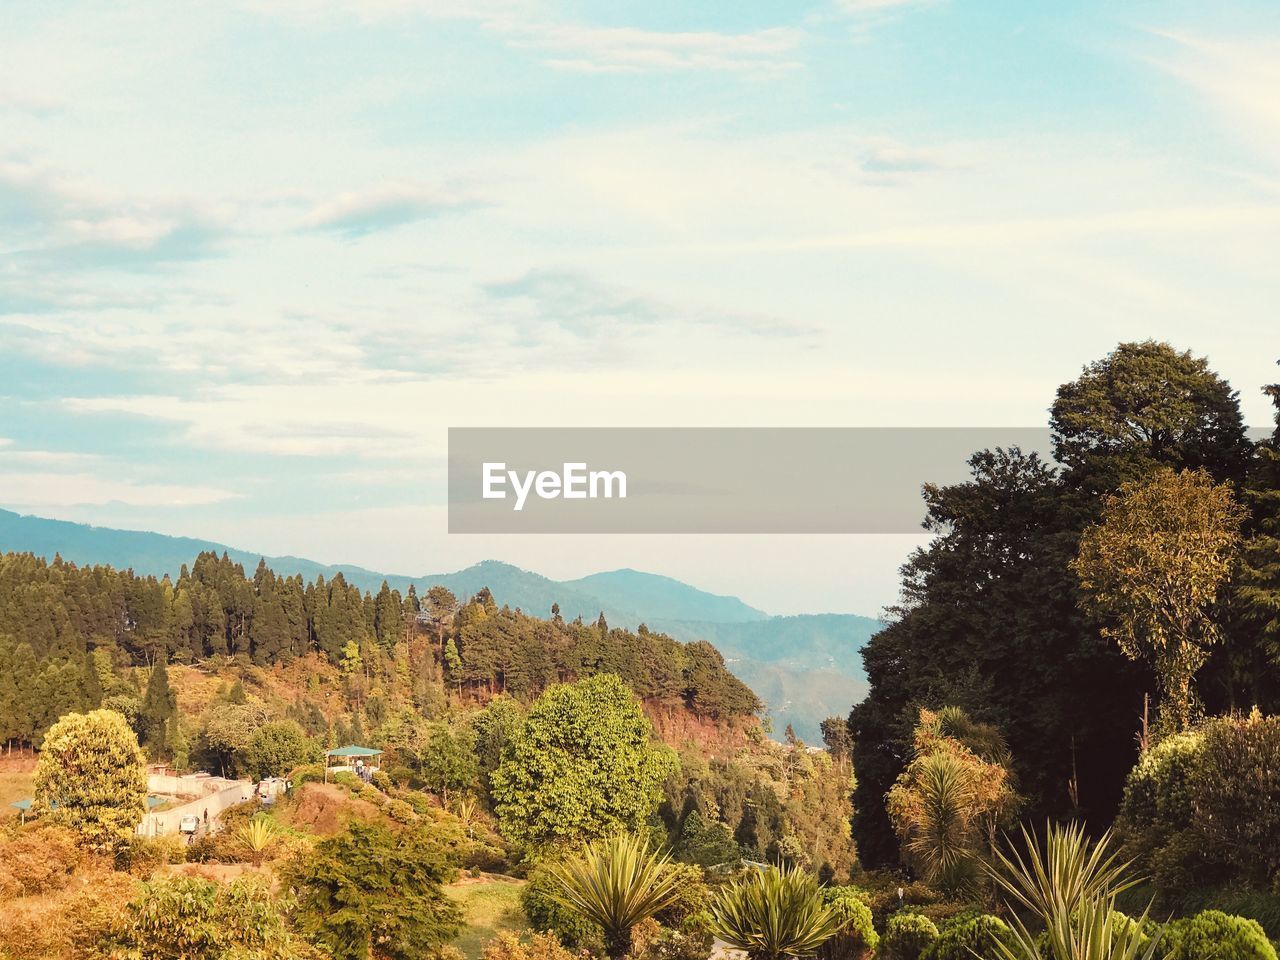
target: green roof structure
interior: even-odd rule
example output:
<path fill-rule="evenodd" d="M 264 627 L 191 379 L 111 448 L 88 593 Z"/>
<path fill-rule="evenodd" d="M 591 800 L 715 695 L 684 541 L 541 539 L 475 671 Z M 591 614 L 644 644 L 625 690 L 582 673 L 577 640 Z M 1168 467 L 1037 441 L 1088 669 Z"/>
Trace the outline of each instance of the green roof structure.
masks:
<path fill-rule="evenodd" d="M 349 745 L 325 752 L 327 757 L 350 758 L 361 758 L 379 756 L 384 752 L 381 750 L 355 745 Z"/>

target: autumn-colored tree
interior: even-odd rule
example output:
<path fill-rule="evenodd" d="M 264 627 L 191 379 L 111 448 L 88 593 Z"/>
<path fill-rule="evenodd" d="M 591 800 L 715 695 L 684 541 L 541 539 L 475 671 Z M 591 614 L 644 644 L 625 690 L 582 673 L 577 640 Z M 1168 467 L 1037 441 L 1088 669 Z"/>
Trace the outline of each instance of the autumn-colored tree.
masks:
<path fill-rule="evenodd" d="M 1104 635 L 1114 638 L 1128 658 L 1153 662 L 1164 699 L 1166 726 L 1185 730 L 1192 720 L 1194 697 L 1191 682 L 1221 635 L 1213 607 L 1237 557 L 1243 513 L 1225 484 L 1215 484 L 1207 472 L 1195 470 L 1178 473 L 1166 468 L 1156 471 L 1147 479 L 1128 482 L 1105 500 L 1101 521 L 1085 530 L 1073 568 L 1079 578 L 1086 610 L 1107 619 Z"/>
<path fill-rule="evenodd" d="M 993 848 L 998 830 L 1016 814 L 1020 801 L 1010 771 L 1010 758 L 999 732 L 989 725 L 974 722 L 959 708 L 949 707 L 938 712 L 921 709 L 914 737 L 914 757 L 887 795 L 888 812 L 905 857 L 924 879 L 949 893 L 961 893 L 978 881 L 984 854 Z"/>
<path fill-rule="evenodd" d="M 147 782 L 144 757 L 134 733 L 123 716 L 108 710 L 98 710 L 85 714 L 68 714 L 53 725 L 45 739 L 35 773 L 35 814 L 65 824 L 77 832 L 86 847 L 109 854 L 128 841 L 146 813 Z"/>

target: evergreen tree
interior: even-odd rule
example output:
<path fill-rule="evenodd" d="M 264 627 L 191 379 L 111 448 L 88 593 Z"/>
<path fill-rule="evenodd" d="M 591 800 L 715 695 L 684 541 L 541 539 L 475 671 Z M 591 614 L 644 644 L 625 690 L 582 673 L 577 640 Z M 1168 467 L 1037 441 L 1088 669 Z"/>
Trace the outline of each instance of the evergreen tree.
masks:
<path fill-rule="evenodd" d="M 160 659 L 152 671 L 147 684 L 140 716 L 142 731 L 142 742 L 151 757 L 159 759 L 169 756 L 170 742 L 176 734 L 178 717 L 176 693 L 170 687 L 167 668 L 164 661 Z"/>

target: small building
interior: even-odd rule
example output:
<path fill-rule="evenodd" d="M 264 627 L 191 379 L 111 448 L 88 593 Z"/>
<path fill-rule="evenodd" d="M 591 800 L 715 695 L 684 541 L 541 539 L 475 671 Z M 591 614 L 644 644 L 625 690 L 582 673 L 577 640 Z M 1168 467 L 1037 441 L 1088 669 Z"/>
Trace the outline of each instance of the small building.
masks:
<path fill-rule="evenodd" d="M 329 772 L 355 772 L 358 761 L 360 767 L 367 768 L 370 772 L 378 770 L 377 763 L 383 752 L 382 750 L 356 745 L 348 745 L 325 752 L 325 771 L 324 775 L 326 783 Z"/>

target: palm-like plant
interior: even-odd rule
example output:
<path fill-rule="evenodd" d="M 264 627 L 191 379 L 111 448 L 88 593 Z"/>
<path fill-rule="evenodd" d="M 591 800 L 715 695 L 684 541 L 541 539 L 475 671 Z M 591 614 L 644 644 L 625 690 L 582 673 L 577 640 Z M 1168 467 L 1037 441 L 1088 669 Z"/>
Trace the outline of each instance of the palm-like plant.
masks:
<path fill-rule="evenodd" d="M 679 878 L 669 867 L 669 858 L 650 849 L 648 841 L 630 834 L 617 834 L 584 847 L 579 854 L 551 867 L 549 872 L 559 887 L 555 897 L 565 906 L 599 925 L 604 932 L 606 951 L 612 960 L 621 960 L 631 949 L 632 928 L 672 904 L 679 895 Z"/>
<path fill-rule="evenodd" d="M 1161 935 L 1149 938 L 1143 932 L 1150 908 L 1135 922 L 1115 910 L 1116 895 L 1139 882 L 1128 874 L 1129 862 L 1118 862 L 1117 855 L 1109 852 L 1110 833 L 1091 844 L 1080 824 L 1063 827 L 1051 826 L 1047 829 L 1043 853 L 1025 826 L 1022 831 L 1028 855 L 997 853 L 1000 866 L 989 871 L 1012 905 L 1032 912 L 1045 926 L 1044 943 L 1032 933 L 1019 916 L 1012 917 L 1012 942 L 996 944 L 999 955 L 995 960 L 1083 960 L 1163 960 L 1168 951 L 1161 951 Z"/>
<path fill-rule="evenodd" d="M 946 890 L 959 890 L 967 886 L 974 872 L 974 853 L 976 827 L 975 804 L 970 772 L 959 759 L 948 753 L 936 753 L 921 758 L 916 765 L 917 781 L 911 820 L 912 829 L 903 846 L 928 881 Z"/>
<path fill-rule="evenodd" d="M 275 820 L 263 815 L 259 815 L 254 817 L 237 831 L 236 838 L 241 847 L 249 853 L 255 867 L 260 866 L 266 853 L 279 838 L 280 828 Z"/>
<path fill-rule="evenodd" d="M 1081 904 L 1100 898 L 1114 899 L 1120 893 L 1136 885 L 1137 879 L 1129 875 L 1130 861 L 1119 862 L 1117 853 L 1107 853 L 1112 839 L 1109 830 L 1095 844 L 1090 841 L 1081 825 L 1073 823 L 1067 826 L 1047 826 L 1043 852 L 1033 836 L 1024 825 L 1021 833 L 1028 854 L 996 852 L 1001 869 L 993 871 L 995 882 L 1013 900 L 1013 905 L 1022 907 L 1041 917 L 1049 927 L 1052 918 L 1072 915 Z"/>
<path fill-rule="evenodd" d="M 721 890 L 711 908 L 711 931 L 731 946 L 746 952 L 751 960 L 776 960 L 811 956 L 839 931 L 841 923 L 839 911 L 824 903 L 819 886 L 813 878 L 797 867 L 783 869 L 771 867 L 757 872 Z"/>

